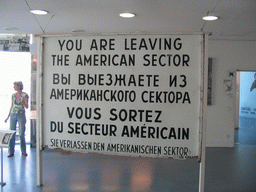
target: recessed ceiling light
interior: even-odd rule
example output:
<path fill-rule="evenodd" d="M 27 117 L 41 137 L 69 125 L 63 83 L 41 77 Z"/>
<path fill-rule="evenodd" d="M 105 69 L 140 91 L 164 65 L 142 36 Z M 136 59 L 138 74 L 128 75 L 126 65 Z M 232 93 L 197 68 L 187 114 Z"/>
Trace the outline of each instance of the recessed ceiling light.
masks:
<path fill-rule="evenodd" d="M 219 18 L 216 16 L 210 15 L 208 16 L 203 17 L 203 20 L 211 21 L 216 20 Z"/>
<path fill-rule="evenodd" d="M 75 29 L 70 32 L 74 33 L 82 33 L 86 32 L 82 29 Z"/>
<path fill-rule="evenodd" d="M 48 11 L 42 10 L 31 10 L 30 12 L 37 15 L 44 15 L 48 14 Z"/>
<path fill-rule="evenodd" d="M 119 16 L 125 18 L 131 18 L 135 16 L 135 14 L 131 13 L 120 13 Z"/>

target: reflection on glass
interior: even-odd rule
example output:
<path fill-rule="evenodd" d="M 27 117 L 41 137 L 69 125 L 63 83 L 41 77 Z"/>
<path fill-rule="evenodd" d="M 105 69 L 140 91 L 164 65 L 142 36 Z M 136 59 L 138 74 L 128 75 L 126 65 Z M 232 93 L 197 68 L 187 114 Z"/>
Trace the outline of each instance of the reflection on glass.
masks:
<path fill-rule="evenodd" d="M 81 170 L 82 169 L 76 168 L 75 170 L 71 171 L 70 180 L 70 185 L 71 183 L 70 190 L 75 191 L 85 191 L 89 190 L 89 173 L 83 169 L 82 173 Z"/>
<path fill-rule="evenodd" d="M 153 177 L 152 168 L 152 167 L 147 160 L 148 159 L 142 159 L 137 161 L 136 160 L 133 164 L 132 169 L 132 188 L 134 191 L 149 190 L 152 182 Z"/>
<path fill-rule="evenodd" d="M 101 189 L 104 191 L 118 191 L 120 187 L 119 183 L 120 177 L 120 173 L 118 167 L 119 167 L 118 165 L 114 165 L 110 163 L 105 164 L 105 167 L 102 168 L 102 178 Z"/>

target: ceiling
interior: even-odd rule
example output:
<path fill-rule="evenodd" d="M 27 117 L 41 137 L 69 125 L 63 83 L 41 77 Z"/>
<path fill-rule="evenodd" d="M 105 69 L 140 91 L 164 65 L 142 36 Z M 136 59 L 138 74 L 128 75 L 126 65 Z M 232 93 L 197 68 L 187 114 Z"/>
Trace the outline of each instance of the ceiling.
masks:
<path fill-rule="evenodd" d="M 248 40 L 256 40 L 256 0 L 0 0 L 0 34 L 58 34 L 68 34 L 75 30 L 83 30 L 85 34 L 118 33 L 137 33 L 188 32 L 208 32 L 212 34 L 208 39 L 225 39 Z M 44 16 L 36 16 L 30 13 L 30 9 L 41 9 L 49 11 L 49 14 Z M 131 12 L 136 14 L 136 17 L 128 19 L 119 17 L 120 12 Z M 215 21 L 205 21 L 201 18 L 207 14 L 219 16 L 219 19 Z"/>

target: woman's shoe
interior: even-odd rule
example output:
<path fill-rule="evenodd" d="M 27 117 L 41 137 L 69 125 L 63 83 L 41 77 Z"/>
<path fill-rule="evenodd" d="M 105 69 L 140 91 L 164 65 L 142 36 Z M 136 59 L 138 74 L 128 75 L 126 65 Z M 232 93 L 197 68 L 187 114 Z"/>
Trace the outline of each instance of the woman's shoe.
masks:
<path fill-rule="evenodd" d="M 11 153 L 6 157 L 11 157 L 15 155 Z"/>
<path fill-rule="evenodd" d="M 25 156 L 29 155 L 26 153 L 25 153 L 21 153 Z"/>

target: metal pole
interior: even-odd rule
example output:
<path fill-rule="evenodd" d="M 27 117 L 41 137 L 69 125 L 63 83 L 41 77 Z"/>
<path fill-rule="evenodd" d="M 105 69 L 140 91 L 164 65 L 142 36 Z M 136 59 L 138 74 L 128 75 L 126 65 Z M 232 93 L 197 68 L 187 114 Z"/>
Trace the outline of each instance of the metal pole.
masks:
<path fill-rule="evenodd" d="M 6 183 L 3 182 L 3 147 L 1 147 L 1 186 L 4 186 Z"/>
<path fill-rule="evenodd" d="M 205 178 L 205 161 L 206 163 L 205 158 L 205 145 L 203 150 L 203 147 L 202 150 L 201 159 L 200 166 L 199 181 L 199 192 L 204 192 Z"/>
<path fill-rule="evenodd" d="M 36 146 L 37 166 L 37 186 L 41 186 L 43 182 L 42 179 L 42 144 L 43 146 L 42 141 L 42 64 L 43 58 L 42 60 L 43 50 L 43 37 L 40 37 L 38 43 L 38 48 L 37 52 L 38 58 L 37 81 L 37 111 L 36 136 Z"/>
<path fill-rule="evenodd" d="M 201 156 L 200 168 L 199 179 L 199 192 L 204 192 L 205 184 L 205 173 L 206 155 L 205 157 L 206 149 L 206 130 L 207 120 L 206 122 L 207 116 L 207 95 L 208 77 L 208 53 L 207 49 L 208 45 L 208 34 L 204 34 L 204 42 L 203 47 L 204 53 L 203 58 L 204 60 L 203 65 L 204 63 L 203 74 L 203 90 L 204 88 L 203 95 L 203 116 L 202 123 L 203 127 L 202 131 Z"/>

